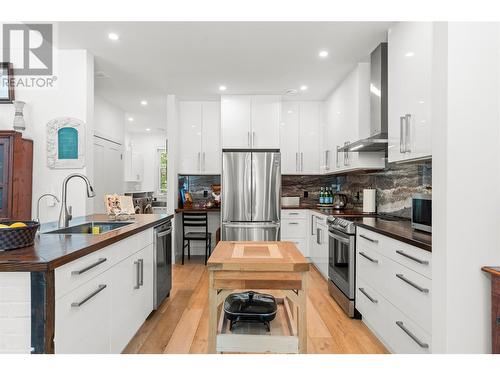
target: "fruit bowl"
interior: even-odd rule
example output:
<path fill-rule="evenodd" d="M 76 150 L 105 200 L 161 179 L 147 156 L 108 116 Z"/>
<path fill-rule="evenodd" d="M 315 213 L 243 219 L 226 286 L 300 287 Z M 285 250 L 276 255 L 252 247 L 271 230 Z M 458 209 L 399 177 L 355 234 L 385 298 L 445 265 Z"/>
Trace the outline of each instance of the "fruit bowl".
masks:
<path fill-rule="evenodd" d="M 12 250 L 33 245 L 36 233 L 40 225 L 37 221 L 17 221 L 11 220 L 9 221 L 0 221 L 0 251 Z"/>

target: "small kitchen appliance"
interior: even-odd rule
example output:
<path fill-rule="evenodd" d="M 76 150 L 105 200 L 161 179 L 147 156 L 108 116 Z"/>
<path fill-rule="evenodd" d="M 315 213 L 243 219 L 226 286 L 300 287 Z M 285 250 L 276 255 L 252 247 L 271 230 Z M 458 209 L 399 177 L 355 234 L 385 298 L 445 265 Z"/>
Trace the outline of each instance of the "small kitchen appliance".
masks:
<path fill-rule="evenodd" d="M 412 196 L 412 212 L 411 216 L 412 222 L 411 226 L 415 229 L 432 233 L 432 196 L 429 194 L 416 194 Z"/>
<path fill-rule="evenodd" d="M 341 210 L 345 208 L 347 204 L 347 195 L 339 193 L 334 193 L 333 197 L 333 201 L 332 205 L 334 209 L 339 210 Z"/>
<path fill-rule="evenodd" d="M 231 331 L 235 323 L 242 322 L 252 322 L 261 323 L 265 325 L 268 332 L 270 331 L 270 322 L 275 318 L 277 311 L 277 304 L 275 299 L 272 295 L 259 293 L 252 291 L 246 291 L 246 292 L 230 294 L 225 300 L 224 305 L 225 318 L 230 321 L 230 329 Z"/>

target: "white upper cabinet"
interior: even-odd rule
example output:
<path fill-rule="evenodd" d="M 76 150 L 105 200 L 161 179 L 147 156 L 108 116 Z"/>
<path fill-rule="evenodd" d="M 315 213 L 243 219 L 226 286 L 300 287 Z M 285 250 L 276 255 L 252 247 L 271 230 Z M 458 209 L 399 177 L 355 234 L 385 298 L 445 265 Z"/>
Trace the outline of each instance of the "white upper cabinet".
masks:
<path fill-rule="evenodd" d="M 180 146 L 179 151 L 179 173 L 186 174 L 220 174 L 221 167 L 220 126 L 220 102 L 190 102 L 186 101 L 179 103 Z"/>
<path fill-rule="evenodd" d="M 229 95 L 221 97 L 221 117 L 222 139 L 222 148 L 251 148 L 251 96 L 239 95 Z"/>
<path fill-rule="evenodd" d="M 282 156 L 282 174 L 316 174 L 320 172 L 320 147 L 322 138 L 320 128 L 321 102 L 283 102 L 282 107 L 282 120 L 280 126 L 280 148 Z"/>
<path fill-rule="evenodd" d="M 370 63 L 359 63 L 346 77 L 338 87 L 324 103 L 324 113 L 326 124 L 326 161 L 323 168 L 326 173 L 348 171 L 360 169 L 379 169 L 385 167 L 384 153 L 378 152 L 346 152 L 338 151 L 339 148 L 367 136 L 370 131 Z"/>
<path fill-rule="evenodd" d="M 250 148 L 261 149 L 275 149 L 279 148 L 279 128 L 281 104 L 281 97 L 277 95 L 226 95 L 221 97 L 221 109 L 222 147 L 233 149 L 242 148 L 246 149 Z"/>
<path fill-rule="evenodd" d="M 431 157 L 431 84 L 433 37 L 433 26 L 431 22 L 400 22 L 388 31 L 388 104 L 389 162 L 401 161 L 422 158 Z"/>

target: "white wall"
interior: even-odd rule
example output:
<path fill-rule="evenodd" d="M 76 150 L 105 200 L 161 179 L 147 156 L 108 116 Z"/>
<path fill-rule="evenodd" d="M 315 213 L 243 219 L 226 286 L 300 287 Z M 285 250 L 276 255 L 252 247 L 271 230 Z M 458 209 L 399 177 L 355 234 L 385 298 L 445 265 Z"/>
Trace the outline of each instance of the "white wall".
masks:
<path fill-rule="evenodd" d="M 490 312 L 490 278 L 480 270 L 483 265 L 500 265 L 500 148 L 500 26 L 496 23 L 451 23 L 436 25 L 436 39 L 434 76 L 433 121 L 433 218 L 433 352 L 452 353 L 491 353 Z M 474 204 L 470 207 L 471 197 Z"/>
<path fill-rule="evenodd" d="M 93 130 L 92 116 L 93 110 L 93 56 L 84 50 L 57 50 L 55 54 L 55 74 L 57 78 L 54 88 L 40 89 L 23 89 L 19 88 L 15 90 L 16 99 L 26 101 L 25 114 L 28 131 L 34 142 L 33 179 L 33 216 L 36 209 L 36 201 L 41 194 L 49 192 L 54 193 L 60 197 L 62 181 L 68 174 L 78 172 L 92 176 L 92 167 L 91 138 Z M 46 156 L 46 125 L 51 119 L 67 116 L 79 119 L 86 123 L 86 155 L 85 168 L 79 169 L 51 170 L 47 167 Z M 68 185 L 68 201 L 73 207 L 74 216 L 84 215 L 92 206 L 92 202 L 86 198 L 84 183 L 80 180 L 72 180 Z M 0 105 L 0 129 L 12 129 L 12 125 L 14 110 L 12 105 Z M 46 202 L 41 204 L 41 221 L 49 221 L 58 220 L 60 206 L 49 207 Z"/>
<path fill-rule="evenodd" d="M 124 143 L 125 131 L 125 112 L 115 105 L 105 99 L 98 94 L 96 94 L 94 98 L 94 134 L 122 144 Z"/>

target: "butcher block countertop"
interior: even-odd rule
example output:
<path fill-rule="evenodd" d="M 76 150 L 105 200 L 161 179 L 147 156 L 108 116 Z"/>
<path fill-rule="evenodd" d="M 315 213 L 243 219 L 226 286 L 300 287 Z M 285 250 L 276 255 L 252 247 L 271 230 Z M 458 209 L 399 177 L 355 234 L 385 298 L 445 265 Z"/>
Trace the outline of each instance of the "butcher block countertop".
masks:
<path fill-rule="evenodd" d="M 171 219 L 173 215 L 155 214 L 136 215 L 133 223 L 117 229 L 97 235 L 75 234 L 44 234 L 43 232 L 56 229 L 57 222 L 42 226 L 42 233 L 35 241 L 33 246 L 7 251 L 0 251 L 0 271 L 19 271 L 23 272 L 50 271 L 62 265 L 77 259 L 149 228 L 153 227 L 166 220 Z M 76 218 L 69 223 L 72 226 L 91 221 L 109 221 L 108 216 L 103 214 L 95 214 Z"/>
<path fill-rule="evenodd" d="M 209 269 L 216 270 L 239 271 L 277 271 L 300 272 L 309 270 L 309 261 L 302 255 L 293 242 L 283 241 L 257 242 L 233 241 L 220 241 L 216 247 L 210 257 L 207 264 Z"/>

